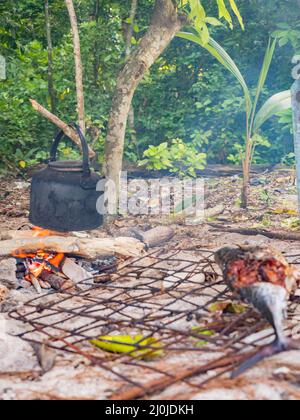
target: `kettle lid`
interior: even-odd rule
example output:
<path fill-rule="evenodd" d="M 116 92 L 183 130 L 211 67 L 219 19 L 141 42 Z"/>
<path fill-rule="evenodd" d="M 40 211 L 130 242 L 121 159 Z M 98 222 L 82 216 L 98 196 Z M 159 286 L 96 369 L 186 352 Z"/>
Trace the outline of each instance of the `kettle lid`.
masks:
<path fill-rule="evenodd" d="M 64 172 L 83 172 L 83 163 L 80 161 L 75 161 L 69 160 L 67 161 L 54 161 L 49 163 L 49 168 L 50 168 L 57 171 Z"/>

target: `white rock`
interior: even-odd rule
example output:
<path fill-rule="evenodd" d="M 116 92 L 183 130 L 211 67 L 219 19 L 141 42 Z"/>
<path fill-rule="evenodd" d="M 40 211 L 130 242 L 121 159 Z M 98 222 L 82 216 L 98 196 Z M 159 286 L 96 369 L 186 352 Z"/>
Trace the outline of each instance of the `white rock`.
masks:
<path fill-rule="evenodd" d="M 8 258 L 10 259 L 5 259 L 1 261 L 0 268 L 0 284 L 10 289 L 14 289 L 17 288 L 19 282 L 16 276 L 16 259 L 14 258 Z"/>

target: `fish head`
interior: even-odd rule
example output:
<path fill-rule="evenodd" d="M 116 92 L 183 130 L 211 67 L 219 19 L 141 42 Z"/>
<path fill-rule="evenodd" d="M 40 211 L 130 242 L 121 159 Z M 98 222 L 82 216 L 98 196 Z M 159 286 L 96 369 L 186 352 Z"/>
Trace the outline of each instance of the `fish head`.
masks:
<path fill-rule="evenodd" d="M 222 248 L 215 253 L 215 261 L 219 266 L 222 269 L 224 269 L 229 261 L 230 261 L 235 258 L 237 253 L 238 249 L 235 248 L 225 247 L 223 248 Z"/>

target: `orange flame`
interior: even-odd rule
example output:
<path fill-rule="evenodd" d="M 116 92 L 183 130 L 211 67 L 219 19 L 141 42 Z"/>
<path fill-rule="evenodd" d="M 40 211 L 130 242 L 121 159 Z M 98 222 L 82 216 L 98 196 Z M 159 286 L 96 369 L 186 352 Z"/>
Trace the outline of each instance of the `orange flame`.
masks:
<path fill-rule="evenodd" d="M 57 270 L 61 270 L 62 265 L 65 259 L 65 255 L 62 253 L 51 253 L 44 250 L 40 250 L 35 253 L 27 251 L 21 248 L 19 248 L 11 254 L 16 258 L 26 259 L 27 270 L 27 275 L 25 279 L 31 282 L 30 275 L 32 275 L 36 278 L 39 278 L 44 271 L 52 272 Z M 37 238 L 49 236 L 58 235 L 56 232 L 45 229 L 38 227 L 33 228 L 34 233 L 33 237 Z"/>
<path fill-rule="evenodd" d="M 41 237 L 52 236 L 56 234 L 56 232 L 46 229 L 44 229 L 36 226 L 31 229 L 35 232 L 33 236 L 36 237 Z"/>

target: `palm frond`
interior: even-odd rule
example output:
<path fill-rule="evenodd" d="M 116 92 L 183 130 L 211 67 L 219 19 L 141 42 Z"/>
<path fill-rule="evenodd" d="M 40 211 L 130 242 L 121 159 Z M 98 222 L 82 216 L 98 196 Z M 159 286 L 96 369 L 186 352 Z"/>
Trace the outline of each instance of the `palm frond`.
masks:
<path fill-rule="evenodd" d="M 277 40 L 275 39 L 272 43 L 271 39 L 270 39 L 267 47 L 262 67 L 257 87 L 256 94 L 252 110 L 251 120 L 250 127 L 250 133 L 252 133 L 253 126 L 256 112 L 259 99 L 264 87 L 270 68 L 271 63 L 273 58 L 276 46 Z"/>
<path fill-rule="evenodd" d="M 292 105 L 291 100 L 291 91 L 287 90 L 276 94 L 269 98 L 262 107 L 257 113 L 254 119 L 253 126 L 253 133 L 256 133 L 263 124 L 270 118 L 275 115 L 284 110 L 290 109 Z"/>

